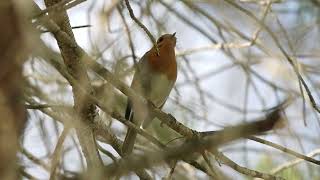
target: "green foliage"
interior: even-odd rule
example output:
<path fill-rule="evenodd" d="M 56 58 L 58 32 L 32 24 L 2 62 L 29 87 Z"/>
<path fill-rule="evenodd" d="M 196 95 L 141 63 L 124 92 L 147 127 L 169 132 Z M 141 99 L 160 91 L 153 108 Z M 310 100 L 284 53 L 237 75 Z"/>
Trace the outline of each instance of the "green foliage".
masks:
<path fill-rule="evenodd" d="M 296 167 L 292 167 L 284 170 L 277 174 L 277 176 L 279 176 L 285 179 L 292 180 L 300 180 L 304 179 L 303 174 L 303 172 L 297 168 Z M 277 166 L 273 161 L 272 157 L 269 155 L 262 155 L 262 156 L 259 161 L 256 167 L 256 169 L 260 171 L 269 173 L 271 170 L 273 168 Z"/>
<path fill-rule="evenodd" d="M 262 155 L 256 167 L 257 170 L 261 171 L 266 172 L 271 170 L 273 166 L 274 165 L 273 160 L 271 157 L 271 156 L 266 155 Z"/>
<path fill-rule="evenodd" d="M 285 170 L 278 174 L 280 176 L 286 179 L 291 180 L 300 180 L 304 179 L 301 171 L 297 168 L 293 167 L 294 168 L 290 168 Z"/>

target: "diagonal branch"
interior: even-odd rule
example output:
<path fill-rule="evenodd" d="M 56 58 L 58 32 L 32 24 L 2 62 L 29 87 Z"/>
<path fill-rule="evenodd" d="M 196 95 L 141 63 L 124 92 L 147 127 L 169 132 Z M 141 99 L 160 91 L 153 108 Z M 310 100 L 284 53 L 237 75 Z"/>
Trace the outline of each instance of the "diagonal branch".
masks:
<path fill-rule="evenodd" d="M 315 100 L 306 82 L 299 71 L 298 67 L 295 65 L 294 60 L 286 51 L 279 41 L 276 37 L 276 35 L 272 32 L 270 28 L 269 28 L 263 23 L 253 14 L 251 12 L 240 6 L 238 4 L 231 0 L 226 0 L 227 4 L 228 3 L 237 9 L 241 11 L 247 15 L 251 18 L 270 35 L 272 39 L 285 57 L 286 59 L 292 67 L 299 80 L 302 84 L 306 91 L 313 108 L 319 113 L 320 113 L 320 109 Z"/>
<path fill-rule="evenodd" d="M 96 115 L 96 108 L 94 104 L 88 99 L 84 93 L 80 90 L 73 83 L 69 83 L 71 84 L 74 98 L 74 106 L 75 110 L 79 113 L 80 117 L 80 121 L 84 122 L 84 126 L 77 127 L 76 130 L 82 150 L 87 162 L 89 173 L 95 177 L 99 177 L 98 170 L 102 163 L 100 156 L 96 148 L 93 131 L 88 127 L 93 121 Z M 59 47 L 65 64 L 67 68 L 68 73 L 77 80 L 80 85 L 88 92 L 93 93 L 93 92 L 87 72 L 86 68 L 81 61 L 82 56 L 75 51 L 73 47 L 64 42 L 64 39 L 62 39 L 54 33 L 53 34 L 57 42 Z M 49 12 L 50 17 L 57 25 L 63 31 L 69 36 L 71 41 L 75 44 L 77 44 L 72 31 L 68 16 L 66 10 L 62 10 L 58 13 Z M 46 7 L 51 7 L 62 1 L 60 0 L 45 0 Z"/>
<path fill-rule="evenodd" d="M 282 146 L 266 140 L 259 138 L 258 138 L 254 136 L 249 136 L 248 139 L 270 146 L 283 152 L 294 156 L 301 159 L 308 161 L 315 164 L 320 165 L 320 161 L 310 157 L 304 155 L 287 148 L 286 148 Z"/>
<path fill-rule="evenodd" d="M 253 177 L 260 178 L 268 180 L 284 180 L 284 178 L 278 177 L 265 173 L 250 169 L 239 165 L 234 162 L 222 153 L 218 151 L 217 158 L 220 160 L 225 164 L 230 167 L 236 171 L 248 176 Z"/>
<path fill-rule="evenodd" d="M 186 157 L 189 157 L 193 154 L 199 152 L 204 152 L 205 150 L 214 151 L 218 147 L 224 144 L 238 139 L 250 135 L 260 133 L 264 131 L 270 130 L 270 127 L 272 126 L 262 127 L 267 124 L 272 124 L 276 123 L 279 119 L 270 118 L 270 117 L 260 121 L 258 121 L 232 127 L 229 127 L 211 134 L 200 137 L 195 137 L 187 140 L 184 144 L 163 150 L 146 153 L 142 155 L 133 154 L 123 159 L 120 159 L 117 163 L 113 163 L 105 167 L 105 176 L 109 176 L 107 177 L 122 175 L 128 173 L 129 171 L 152 167 L 169 161 L 176 160 L 180 160 Z"/>
<path fill-rule="evenodd" d="M 159 49 L 158 49 L 156 40 L 151 33 L 147 28 L 146 26 L 141 23 L 143 22 L 141 22 L 136 18 L 129 2 L 129 0 L 125 0 L 125 3 L 129 12 L 131 18 L 145 31 L 151 40 L 153 44 L 156 48 L 158 54 L 159 56 Z"/>
<path fill-rule="evenodd" d="M 271 170 L 271 174 L 276 174 L 284 170 L 294 166 L 298 164 L 303 162 L 305 160 L 298 158 L 300 159 L 296 159 L 283 164 Z M 317 149 L 311 152 L 306 156 L 310 157 L 313 157 L 320 154 L 320 149 Z"/>

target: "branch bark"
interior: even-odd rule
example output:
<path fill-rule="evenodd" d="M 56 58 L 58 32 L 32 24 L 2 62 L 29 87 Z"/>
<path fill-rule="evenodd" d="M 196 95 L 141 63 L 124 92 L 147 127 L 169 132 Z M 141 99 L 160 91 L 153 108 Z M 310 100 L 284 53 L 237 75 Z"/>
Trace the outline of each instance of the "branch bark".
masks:
<path fill-rule="evenodd" d="M 0 179 L 6 179 L 11 180 L 18 179 L 18 166 L 17 162 L 18 160 L 16 155 L 19 148 L 19 140 L 21 133 L 23 133 L 24 126 L 26 119 L 26 113 L 24 105 L 22 101 L 22 63 L 26 57 L 25 38 L 24 27 L 22 23 L 22 13 L 18 10 L 17 5 L 13 0 L 0 2 L 0 21 L 3 25 L 0 29 L 0 105 L 0 125 Z"/>
<path fill-rule="evenodd" d="M 98 175 L 95 177 L 99 177 L 99 169 L 102 165 L 102 161 L 98 152 L 95 141 L 95 138 L 91 128 L 89 128 L 93 122 L 96 115 L 96 107 L 94 103 L 90 100 L 87 97 L 82 91 L 77 88 L 73 82 L 70 82 L 72 88 L 74 99 L 74 108 L 80 116 L 80 120 L 86 125 L 84 126 L 79 126 L 76 128 L 77 136 L 78 136 L 82 151 L 86 160 L 89 174 L 92 175 Z M 65 64 L 70 75 L 76 79 L 81 85 L 87 92 L 94 93 L 92 88 L 90 82 L 85 66 L 82 62 L 82 55 L 76 52 L 75 48 L 66 42 L 54 33 L 55 40 L 56 39 L 62 55 Z M 59 27 L 59 28 L 69 36 L 71 41 L 75 44 L 76 43 L 69 20 L 66 10 L 62 10 L 59 12 L 49 12 L 50 17 Z M 47 7 L 53 6 L 62 0 L 44 0 Z"/>

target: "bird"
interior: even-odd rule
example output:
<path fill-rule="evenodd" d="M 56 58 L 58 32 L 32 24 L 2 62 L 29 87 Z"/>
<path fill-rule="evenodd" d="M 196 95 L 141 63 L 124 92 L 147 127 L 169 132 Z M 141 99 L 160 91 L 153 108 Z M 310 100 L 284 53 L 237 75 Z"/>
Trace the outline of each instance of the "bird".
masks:
<path fill-rule="evenodd" d="M 150 102 L 156 107 L 160 109 L 163 107 L 176 81 L 177 77 L 177 65 L 175 53 L 176 40 L 175 33 L 171 34 L 165 34 L 159 37 L 156 43 L 150 50 L 145 53 L 137 64 L 136 68 L 131 85 L 131 88 L 137 93 L 145 98 Z M 153 118 L 149 116 L 148 112 L 148 108 L 140 103 L 133 102 L 128 99 L 127 104 L 125 115 L 126 120 L 130 121 L 140 128 L 142 124 L 142 128 L 146 128 L 151 122 Z M 123 154 L 126 155 L 130 154 L 133 150 L 136 137 L 137 133 L 133 128 L 128 127 L 127 133 L 125 137 L 122 149 Z"/>

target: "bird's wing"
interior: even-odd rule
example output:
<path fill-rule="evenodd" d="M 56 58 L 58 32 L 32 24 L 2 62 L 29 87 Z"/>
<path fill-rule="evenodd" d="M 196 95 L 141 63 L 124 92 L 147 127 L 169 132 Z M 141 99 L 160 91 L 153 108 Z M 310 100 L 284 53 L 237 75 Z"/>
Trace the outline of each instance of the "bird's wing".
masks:
<path fill-rule="evenodd" d="M 152 74 L 152 72 L 150 72 L 150 66 L 148 62 L 148 53 L 146 53 L 141 59 L 137 65 L 136 71 L 133 78 L 131 86 L 132 90 L 133 89 L 138 93 L 143 96 L 146 97 L 146 96 L 150 89 L 151 81 L 150 74 Z"/>
<path fill-rule="evenodd" d="M 135 90 L 135 92 L 136 92 L 145 97 L 145 93 L 148 92 L 147 88 L 150 88 L 150 79 L 148 75 L 150 75 L 150 69 L 147 60 L 147 54 L 145 54 L 141 59 L 138 64 L 138 68 L 137 68 L 132 81 L 131 88 Z M 122 151 L 124 154 L 128 154 L 132 152 L 137 134 L 137 132 L 133 129 L 129 127 L 123 144 Z M 127 120 L 129 120 L 135 124 L 140 127 L 142 119 L 138 118 L 133 118 L 134 114 L 132 110 L 132 103 L 128 98 L 128 101 L 125 115 Z"/>
<path fill-rule="evenodd" d="M 150 68 L 147 60 L 148 54 L 146 53 L 141 59 L 138 63 L 137 66 L 131 85 L 131 88 L 141 95 L 145 97 L 146 97 L 146 95 L 149 91 L 151 82 L 150 81 L 149 74 L 150 76 Z M 125 115 L 125 118 L 128 120 L 132 121 L 133 114 L 132 111 L 132 102 L 128 99 Z"/>

